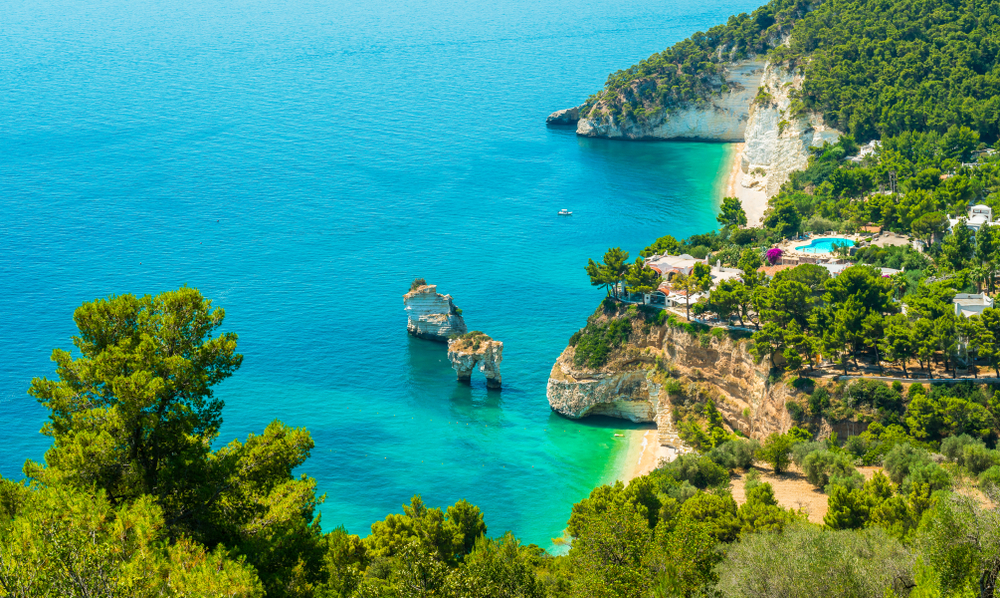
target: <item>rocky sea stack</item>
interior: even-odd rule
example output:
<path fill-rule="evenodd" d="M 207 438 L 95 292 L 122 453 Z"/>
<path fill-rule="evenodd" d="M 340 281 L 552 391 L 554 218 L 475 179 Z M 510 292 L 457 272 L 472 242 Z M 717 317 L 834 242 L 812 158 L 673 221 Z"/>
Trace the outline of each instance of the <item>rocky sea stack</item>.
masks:
<path fill-rule="evenodd" d="M 467 329 L 460 309 L 455 306 L 450 295 L 437 294 L 436 285 L 427 285 L 424 279 L 418 278 L 411 284 L 410 291 L 403 296 L 405 309 L 408 316 L 407 329 L 410 334 L 420 338 L 446 343 L 451 338 L 460 336 L 466 333 Z"/>
<path fill-rule="evenodd" d="M 473 331 L 460 337 L 448 341 L 448 357 L 457 373 L 457 379 L 462 382 L 470 383 L 472 372 L 477 364 L 486 377 L 487 388 L 494 389 L 500 389 L 502 380 L 499 367 L 502 360 L 503 343 L 492 339 L 487 335 L 478 331 Z"/>

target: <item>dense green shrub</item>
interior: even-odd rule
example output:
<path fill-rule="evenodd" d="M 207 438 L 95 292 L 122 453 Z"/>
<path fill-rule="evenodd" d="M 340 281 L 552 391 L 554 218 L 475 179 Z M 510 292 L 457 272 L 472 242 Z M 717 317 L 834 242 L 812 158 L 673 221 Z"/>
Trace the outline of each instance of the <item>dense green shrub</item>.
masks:
<path fill-rule="evenodd" d="M 728 598 L 779 598 L 880 597 L 890 595 L 904 595 L 912 584 L 911 572 L 914 555 L 898 541 L 879 528 L 833 531 L 805 524 L 787 527 L 781 534 L 745 534 L 727 550 L 727 557 L 720 566 L 718 590 Z M 893 588 L 897 593 L 891 594 L 886 588 Z"/>
<path fill-rule="evenodd" d="M 793 421 L 798 422 L 802 422 L 805 418 L 805 411 L 801 405 L 796 402 L 792 401 L 788 401 L 786 404 L 786 408 L 790 415 Z"/>
<path fill-rule="evenodd" d="M 982 491 L 987 492 L 993 489 L 993 490 L 1000 489 L 1000 466 L 994 465 L 979 475 L 979 486 Z"/>
<path fill-rule="evenodd" d="M 897 484 L 901 484 L 914 468 L 931 463 L 930 455 L 925 450 L 917 448 L 907 443 L 900 443 L 893 447 L 886 455 L 883 462 L 885 470 L 892 481 Z"/>
<path fill-rule="evenodd" d="M 687 481 L 697 488 L 702 489 L 728 484 L 729 480 L 729 475 L 726 469 L 716 463 L 707 456 L 690 453 L 680 456 L 663 467 L 664 472 L 669 474 L 679 481 Z"/>
<path fill-rule="evenodd" d="M 790 462 L 790 458 L 789 454 L 793 444 L 791 439 L 787 434 L 771 433 L 767 438 L 756 454 L 756 458 L 771 465 L 776 473 L 780 473 L 785 470 Z"/>
<path fill-rule="evenodd" d="M 707 453 L 707 457 L 717 464 L 729 470 L 741 469 L 746 470 L 752 465 L 755 454 L 760 445 L 758 441 L 750 439 L 738 439 L 727 441 L 717 446 Z"/>
<path fill-rule="evenodd" d="M 919 462 L 912 465 L 907 476 L 900 485 L 900 492 L 907 494 L 911 492 L 914 487 L 923 484 L 928 486 L 932 492 L 949 488 L 951 485 L 951 479 L 948 473 L 939 465 L 931 460 L 927 462 Z"/>
<path fill-rule="evenodd" d="M 977 443 L 968 445 L 964 447 L 960 464 L 967 469 L 974 475 L 978 475 L 996 465 L 1000 464 L 997 451 L 988 449 L 982 444 Z"/>
<path fill-rule="evenodd" d="M 978 443 L 978 441 L 967 434 L 963 434 L 956 436 L 950 436 L 941 441 L 940 452 L 948 459 L 953 462 L 958 462 L 962 457 L 965 447 L 969 445 Z"/>
<path fill-rule="evenodd" d="M 893 413 L 899 413 L 903 411 L 903 400 L 901 394 L 889 387 L 886 383 L 875 380 L 858 380 L 849 384 L 845 389 L 844 400 L 849 407 L 855 407 L 868 406 L 878 410 L 883 410 Z"/>
<path fill-rule="evenodd" d="M 817 488 L 823 488 L 832 483 L 849 488 L 859 488 L 863 482 L 863 478 L 854 467 L 853 461 L 846 453 L 835 453 L 828 450 L 812 451 L 803 459 L 802 468 L 807 480 Z"/>
<path fill-rule="evenodd" d="M 631 319 L 625 318 L 616 318 L 605 324 L 588 323 L 576 338 L 575 347 L 574 364 L 578 367 L 586 366 L 592 368 L 600 367 L 606 363 L 612 351 L 626 343 L 632 331 Z"/>
<path fill-rule="evenodd" d="M 848 438 L 843 447 L 846 451 L 858 458 L 862 457 L 874 447 L 875 443 L 870 438 L 860 435 L 855 435 Z"/>
<path fill-rule="evenodd" d="M 808 403 L 811 415 L 815 417 L 821 416 L 824 410 L 830 407 L 830 394 L 828 390 L 822 387 L 817 389 L 810 395 Z"/>
<path fill-rule="evenodd" d="M 828 450 L 826 443 L 815 441 L 797 442 L 791 449 L 791 459 L 794 464 L 802 468 L 802 466 L 806 457 L 813 452 Z"/>

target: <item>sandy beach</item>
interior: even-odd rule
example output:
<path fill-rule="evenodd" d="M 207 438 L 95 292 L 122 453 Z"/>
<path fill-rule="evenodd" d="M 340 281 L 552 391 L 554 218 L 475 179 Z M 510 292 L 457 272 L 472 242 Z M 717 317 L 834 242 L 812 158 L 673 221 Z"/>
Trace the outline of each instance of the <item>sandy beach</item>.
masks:
<path fill-rule="evenodd" d="M 759 225 L 767 206 L 767 196 L 762 190 L 747 188 L 742 185 L 743 174 L 741 168 L 743 154 L 745 147 L 744 143 L 733 144 L 733 149 L 729 159 L 728 172 L 725 189 L 725 197 L 737 197 L 741 202 L 748 219 L 748 226 L 754 227 Z"/>
<path fill-rule="evenodd" d="M 659 450 L 658 433 L 655 428 L 644 428 L 624 431 L 629 445 L 617 479 L 626 483 L 635 478 L 647 474 L 656 468 Z"/>

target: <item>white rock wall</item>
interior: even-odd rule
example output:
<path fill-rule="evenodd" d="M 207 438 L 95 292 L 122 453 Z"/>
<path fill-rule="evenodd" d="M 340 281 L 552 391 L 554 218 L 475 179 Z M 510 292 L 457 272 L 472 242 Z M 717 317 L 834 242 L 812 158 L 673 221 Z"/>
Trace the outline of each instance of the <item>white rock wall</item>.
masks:
<path fill-rule="evenodd" d="M 695 105 L 651 118 L 646 124 L 629 122 L 619 125 L 599 122 L 584 118 L 577 123 L 577 134 L 582 136 L 633 139 L 691 139 L 733 142 L 742 141 L 748 124 L 748 108 L 757 92 L 766 63 L 758 60 L 736 62 L 726 66 L 726 81 L 731 90 L 721 96 L 715 96 L 707 103 Z"/>
<path fill-rule="evenodd" d="M 638 422 L 655 422 L 660 406 L 660 387 L 648 379 L 649 370 L 641 369 L 625 372 L 607 373 L 576 369 L 572 366 L 573 348 L 569 347 L 553 366 L 547 386 L 547 396 L 552 409 L 568 418 L 577 419 L 591 415 L 603 415 Z"/>
<path fill-rule="evenodd" d="M 754 103 L 749 108 L 749 117 L 745 135 L 745 145 L 742 156 L 740 185 L 744 188 L 761 192 L 768 198 L 773 197 L 788 179 L 791 172 L 807 167 L 810 147 L 820 147 L 826 141 L 833 143 L 840 137 L 841 132 L 825 125 L 822 114 L 810 113 L 795 117 L 789 114 L 791 89 L 801 89 L 803 77 L 782 67 L 768 64 L 764 71 L 761 86 L 773 99 L 767 103 Z"/>
<path fill-rule="evenodd" d="M 481 341 L 478 349 L 473 350 L 467 341 L 448 340 L 448 357 L 457 374 L 457 381 L 470 382 L 472 372 L 477 365 L 486 378 L 488 388 L 501 388 L 502 382 L 500 367 L 502 360 L 503 343 L 498 341 L 490 340 Z"/>
<path fill-rule="evenodd" d="M 404 308 L 408 316 L 407 329 L 409 333 L 424 339 L 446 342 L 449 338 L 467 333 L 467 329 L 463 317 L 453 313 L 454 306 L 450 295 L 442 295 L 436 292 L 436 285 L 424 285 L 404 295 Z"/>

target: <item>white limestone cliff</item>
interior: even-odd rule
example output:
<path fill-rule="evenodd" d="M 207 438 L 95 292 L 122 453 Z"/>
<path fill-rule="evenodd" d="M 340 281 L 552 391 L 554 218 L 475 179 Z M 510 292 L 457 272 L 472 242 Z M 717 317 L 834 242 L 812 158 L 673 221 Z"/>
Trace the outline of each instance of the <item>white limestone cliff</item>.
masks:
<path fill-rule="evenodd" d="M 724 75 L 729 91 L 712 97 L 707 101 L 693 104 L 667 112 L 662 112 L 642 122 L 638 122 L 628 119 L 615 123 L 582 117 L 577 124 L 577 134 L 582 136 L 631 139 L 636 140 L 661 139 L 693 139 L 711 141 L 737 142 L 743 140 L 748 118 L 748 107 L 757 93 L 765 65 L 763 60 L 745 60 L 724 65 Z"/>
<path fill-rule="evenodd" d="M 784 67 L 753 59 L 728 64 L 725 71 L 726 83 L 730 91 L 700 102 L 643 120 L 621 119 L 615 121 L 580 118 L 576 132 L 582 136 L 641 140 L 660 139 L 688 139 L 745 143 L 731 192 L 740 198 L 748 212 L 757 216 L 748 224 L 756 226 L 768 199 L 775 195 L 793 171 L 802 169 L 808 164 L 809 147 L 819 147 L 825 142 L 835 142 L 842 133 L 825 124 L 821 114 L 808 112 L 792 115 L 792 91 L 802 89 L 803 76 Z"/>
<path fill-rule="evenodd" d="M 447 342 L 450 338 L 459 336 L 468 332 L 464 320 L 455 307 L 450 295 L 443 295 L 436 292 L 436 285 L 416 284 L 403 296 L 404 308 L 408 315 L 407 329 L 409 333 L 420 338 L 442 342 Z"/>
<path fill-rule="evenodd" d="M 488 336 L 476 331 L 448 341 L 448 357 L 457 376 L 458 381 L 467 383 L 471 381 L 471 375 L 477 364 L 486 377 L 487 388 L 498 389 L 502 387 L 502 377 L 500 371 L 500 364 L 502 360 L 503 343 L 492 339 Z"/>
<path fill-rule="evenodd" d="M 550 125 L 573 125 L 578 123 L 579 119 L 579 111 L 580 107 L 574 107 L 557 111 L 549 115 L 546 120 L 546 123 Z"/>
<path fill-rule="evenodd" d="M 736 191 L 741 200 L 755 192 L 769 199 L 777 193 L 793 171 L 804 169 L 807 165 L 811 147 L 821 147 L 824 142 L 834 143 L 840 138 L 842 132 L 826 125 L 821 114 L 810 112 L 791 114 L 792 92 L 802 89 L 803 75 L 792 72 L 782 66 L 769 64 L 764 70 L 760 88 L 762 92 L 757 100 L 750 105 L 744 146 L 740 163 L 739 187 Z"/>

